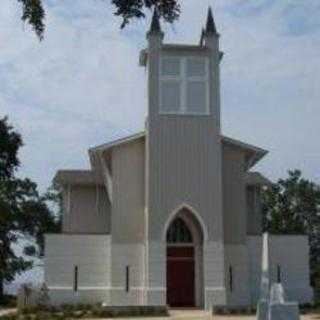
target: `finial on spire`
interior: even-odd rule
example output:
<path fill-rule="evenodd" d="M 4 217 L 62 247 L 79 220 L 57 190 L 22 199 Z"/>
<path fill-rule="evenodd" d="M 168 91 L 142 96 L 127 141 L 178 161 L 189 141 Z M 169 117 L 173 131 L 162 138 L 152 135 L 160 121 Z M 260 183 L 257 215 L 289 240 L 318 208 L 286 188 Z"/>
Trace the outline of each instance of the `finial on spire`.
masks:
<path fill-rule="evenodd" d="M 150 28 L 149 33 L 162 33 L 161 29 L 159 16 L 158 11 L 159 10 L 155 7 L 152 19 Z"/>
<path fill-rule="evenodd" d="M 208 12 L 206 26 L 206 34 L 217 34 L 217 32 L 213 16 L 212 12 L 212 8 L 210 7 L 209 6 Z"/>

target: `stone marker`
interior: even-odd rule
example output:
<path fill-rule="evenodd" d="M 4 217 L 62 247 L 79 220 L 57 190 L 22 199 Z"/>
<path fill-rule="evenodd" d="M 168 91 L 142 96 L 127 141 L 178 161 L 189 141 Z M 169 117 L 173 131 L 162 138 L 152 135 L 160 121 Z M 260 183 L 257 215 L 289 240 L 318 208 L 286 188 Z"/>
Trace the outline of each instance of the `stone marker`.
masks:
<path fill-rule="evenodd" d="M 298 303 L 294 302 L 289 302 L 285 301 L 285 296 L 283 287 L 281 283 L 273 283 L 271 289 L 270 302 L 269 304 L 268 319 L 273 320 L 299 320 L 299 310 Z"/>

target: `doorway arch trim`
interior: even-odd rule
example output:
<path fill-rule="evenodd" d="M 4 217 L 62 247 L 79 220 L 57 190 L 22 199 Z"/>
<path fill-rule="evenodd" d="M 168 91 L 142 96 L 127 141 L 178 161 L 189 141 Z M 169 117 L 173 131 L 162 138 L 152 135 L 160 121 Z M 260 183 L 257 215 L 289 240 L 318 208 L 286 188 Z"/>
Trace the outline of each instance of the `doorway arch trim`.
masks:
<path fill-rule="evenodd" d="M 183 209 L 186 209 L 190 211 L 194 216 L 199 223 L 200 225 L 203 237 L 203 241 L 206 242 L 208 239 L 208 232 L 203 220 L 196 210 L 191 206 L 185 203 L 183 203 L 174 209 L 170 214 L 165 224 L 162 236 L 162 241 L 166 243 L 166 237 L 168 229 L 178 213 Z"/>

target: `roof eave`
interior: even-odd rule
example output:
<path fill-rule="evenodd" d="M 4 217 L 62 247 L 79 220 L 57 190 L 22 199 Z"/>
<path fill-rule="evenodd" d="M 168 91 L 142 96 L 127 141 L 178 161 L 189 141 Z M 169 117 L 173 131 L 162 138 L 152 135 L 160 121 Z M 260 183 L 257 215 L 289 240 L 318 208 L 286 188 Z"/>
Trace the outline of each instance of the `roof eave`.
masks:
<path fill-rule="evenodd" d="M 247 153 L 248 157 L 247 165 L 247 169 L 251 168 L 263 158 L 268 152 L 268 151 L 259 147 L 225 136 L 221 136 L 222 141 L 226 143 L 241 149 Z M 141 132 L 122 138 L 111 141 L 111 142 L 100 145 L 93 147 L 88 150 L 90 159 L 94 164 L 94 154 L 98 152 L 104 152 L 112 148 L 121 144 L 129 143 L 137 139 L 144 137 L 146 133 L 145 131 L 141 131 Z"/>
<path fill-rule="evenodd" d="M 100 152 L 98 151 L 102 152 L 107 150 L 113 147 L 121 144 L 128 143 L 134 140 L 141 138 L 145 136 L 145 131 L 144 131 L 128 136 L 127 137 L 114 140 L 108 143 L 107 143 L 93 147 L 88 150 L 89 154 L 91 153 Z"/>
<path fill-rule="evenodd" d="M 264 154 L 268 153 L 268 151 L 262 148 L 246 143 L 229 137 L 223 135 L 222 138 L 225 142 L 230 144 L 238 146 L 240 148 L 253 151 L 254 152 L 259 153 L 264 155 Z"/>
<path fill-rule="evenodd" d="M 235 146 L 246 151 L 248 156 L 247 165 L 246 169 L 248 170 L 258 163 L 263 157 L 267 155 L 269 151 L 259 147 L 237 140 L 234 139 L 226 136 L 222 136 L 222 140 L 228 144 Z"/>
<path fill-rule="evenodd" d="M 53 179 L 55 182 L 62 186 L 73 185 L 80 185 L 84 186 L 95 185 L 103 185 L 103 181 L 90 170 L 58 170 L 56 174 Z M 83 174 L 87 174 L 84 177 Z"/>

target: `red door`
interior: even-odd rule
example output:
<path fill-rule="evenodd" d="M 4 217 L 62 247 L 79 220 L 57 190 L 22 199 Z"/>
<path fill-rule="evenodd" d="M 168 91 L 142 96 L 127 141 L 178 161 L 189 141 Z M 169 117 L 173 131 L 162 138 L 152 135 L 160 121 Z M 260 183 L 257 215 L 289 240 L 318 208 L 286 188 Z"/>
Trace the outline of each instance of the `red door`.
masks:
<path fill-rule="evenodd" d="M 195 286 L 194 265 L 194 251 L 193 247 L 168 247 L 167 250 L 167 304 L 172 307 L 193 307 L 195 304 L 195 295 L 194 290 Z"/>

